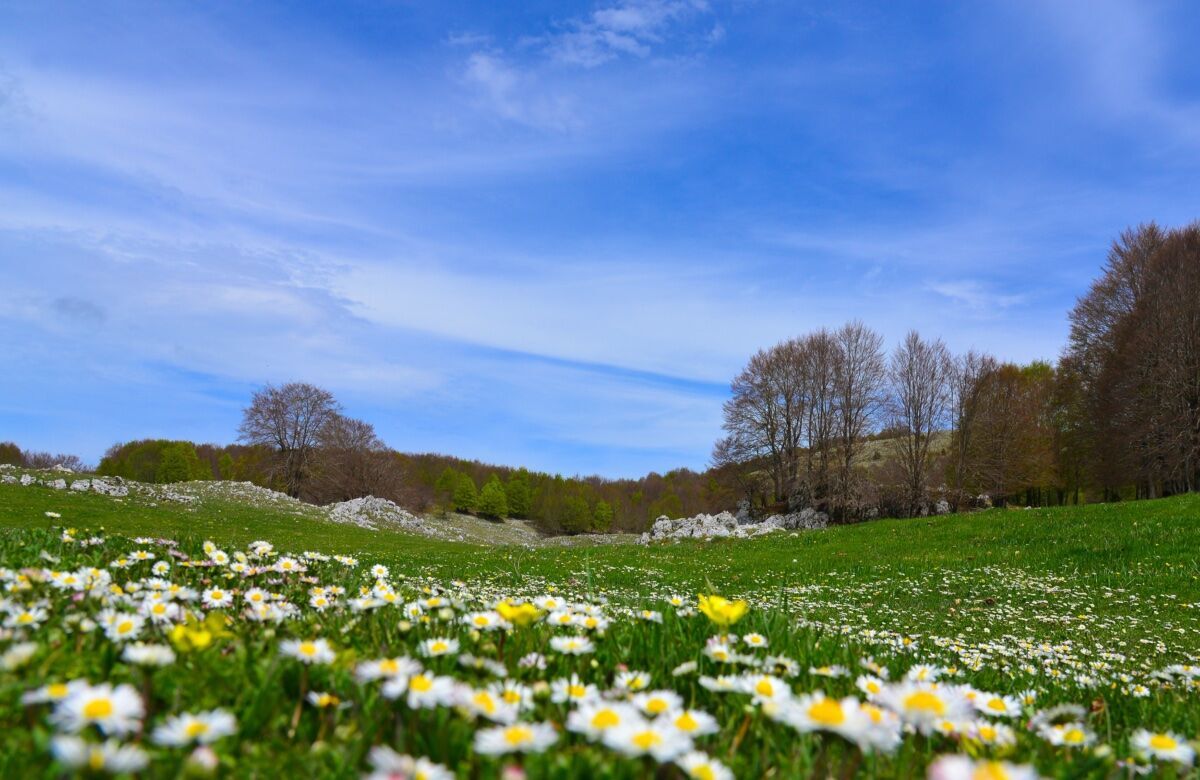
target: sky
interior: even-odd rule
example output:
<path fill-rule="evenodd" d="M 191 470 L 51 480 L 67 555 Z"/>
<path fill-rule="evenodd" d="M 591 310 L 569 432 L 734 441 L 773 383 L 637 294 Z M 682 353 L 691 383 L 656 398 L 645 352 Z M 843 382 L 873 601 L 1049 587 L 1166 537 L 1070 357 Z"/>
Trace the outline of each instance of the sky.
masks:
<path fill-rule="evenodd" d="M 1115 235 L 1148 219 L 1175 226 L 1200 218 L 1200 4 L 1136 0 L 804 3 L 793 0 L 604 0 L 598 2 L 56 3 L 0 0 L 0 439 L 97 461 L 111 443 L 148 436 L 230 443 L 251 392 L 265 384 L 308 380 L 332 390 L 350 415 L 369 420 L 389 446 L 563 473 L 621 477 L 707 464 L 730 381 L 754 351 L 819 327 L 861 318 L 894 345 L 908 329 L 1015 361 L 1056 358 L 1067 336 L 1066 312 L 1096 274 Z"/>

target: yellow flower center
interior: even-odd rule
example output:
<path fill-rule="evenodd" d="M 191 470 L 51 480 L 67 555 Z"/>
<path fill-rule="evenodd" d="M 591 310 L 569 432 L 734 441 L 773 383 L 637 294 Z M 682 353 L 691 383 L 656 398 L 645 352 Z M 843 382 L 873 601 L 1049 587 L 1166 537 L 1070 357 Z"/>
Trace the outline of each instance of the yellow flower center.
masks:
<path fill-rule="evenodd" d="M 993 711 L 998 712 L 1007 711 L 1007 704 L 1001 698 L 991 698 L 987 704 L 987 708 Z"/>
<path fill-rule="evenodd" d="M 909 695 L 903 702 L 905 709 L 928 714 L 943 715 L 946 709 L 944 702 L 938 696 L 933 693 L 928 691 L 920 690 Z"/>
<path fill-rule="evenodd" d="M 482 615 L 480 615 L 475 617 L 473 622 L 476 626 L 483 627 L 487 626 L 490 622 L 489 617 Z"/>
<path fill-rule="evenodd" d="M 674 721 L 675 726 L 679 731 L 686 732 L 690 732 L 696 730 L 699 725 L 693 716 L 689 712 L 685 712 Z"/>
<path fill-rule="evenodd" d="M 410 688 L 420 693 L 429 691 L 432 687 L 432 680 L 426 675 L 420 674 L 410 678 Z"/>
<path fill-rule="evenodd" d="M 1176 749 L 1177 745 L 1177 741 L 1173 738 L 1167 735 L 1159 734 L 1154 734 L 1149 741 L 1150 746 L 1156 750 L 1167 751 Z"/>
<path fill-rule="evenodd" d="M 94 747 L 89 750 L 88 759 L 88 766 L 93 771 L 99 771 L 104 768 L 105 763 L 103 751 L 100 748 Z"/>
<path fill-rule="evenodd" d="M 702 764 L 693 768 L 690 772 L 690 776 L 699 780 L 715 780 L 716 775 L 712 767 L 707 764 Z"/>
<path fill-rule="evenodd" d="M 209 729 L 208 725 L 200 721 L 192 721 L 186 726 L 185 731 L 186 736 L 190 738 L 196 738 L 206 733 Z"/>
<path fill-rule="evenodd" d="M 809 707 L 808 714 L 813 721 L 821 725 L 832 726 L 839 725 L 845 721 L 845 714 L 839 702 L 828 698 L 824 698 Z"/>
<path fill-rule="evenodd" d="M 302 655 L 308 657 L 314 656 L 317 652 L 317 646 L 312 642 L 302 642 L 298 648 L 298 652 Z"/>
<path fill-rule="evenodd" d="M 981 725 L 978 732 L 980 737 L 985 741 L 988 742 L 995 740 L 997 733 L 995 728 L 989 725 Z"/>
<path fill-rule="evenodd" d="M 527 743 L 532 740 L 533 736 L 532 730 L 524 726 L 517 725 L 506 728 L 504 732 L 504 739 L 510 745 L 517 746 Z"/>
<path fill-rule="evenodd" d="M 1067 744 L 1077 744 L 1082 743 L 1085 739 L 1085 735 L 1082 730 L 1075 728 L 1067 729 L 1063 734 L 1063 741 Z"/>
<path fill-rule="evenodd" d="M 651 698 L 646 705 L 646 710 L 649 714 L 656 715 L 660 714 L 668 709 L 668 702 L 660 698 Z"/>
<path fill-rule="evenodd" d="M 657 732 L 650 730 L 646 730 L 637 733 L 632 738 L 632 743 L 641 750 L 648 751 L 662 742 L 662 737 Z"/>
<path fill-rule="evenodd" d="M 448 644 L 443 641 L 435 641 L 431 646 L 431 652 L 436 653 L 442 653 L 446 652 L 448 648 Z"/>
<path fill-rule="evenodd" d="M 393 659 L 386 659 L 380 662 L 379 667 L 380 671 L 386 674 L 396 674 L 399 670 L 399 664 Z"/>
<path fill-rule="evenodd" d="M 133 630 L 134 625 L 132 621 L 128 620 L 124 620 L 118 624 L 117 629 L 118 634 L 124 634 L 128 633 Z"/>
<path fill-rule="evenodd" d="M 581 698 L 586 695 L 586 688 L 584 685 L 576 684 L 571 684 L 567 689 L 569 696 L 573 698 Z"/>
<path fill-rule="evenodd" d="M 495 709 L 495 701 L 489 693 L 485 692 L 478 692 L 473 696 L 473 701 L 476 706 L 485 712 L 491 714 Z"/>
<path fill-rule="evenodd" d="M 774 693 L 774 687 L 770 680 L 766 678 L 759 680 L 755 686 L 755 691 L 760 695 L 768 697 L 773 697 Z"/>
<path fill-rule="evenodd" d="M 47 696 L 53 699 L 60 699 L 65 697 L 68 693 L 68 685 L 61 683 L 55 683 L 47 687 Z"/>
<path fill-rule="evenodd" d="M 90 700 L 84 707 L 83 712 L 84 717 L 92 720 L 107 718 L 113 714 L 114 708 L 111 700 L 104 698 Z"/>
<path fill-rule="evenodd" d="M 620 719 L 616 713 L 610 709 L 604 709 L 597 712 L 592 718 L 591 725 L 597 729 L 606 729 L 619 725 Z"/>
<path fill-rule="evenodd" d="M 1010 776 L 999 762 L 989 761 L 981 764 L 977 766 L 972 774 L 972 780 L 1007 780 Z"/>

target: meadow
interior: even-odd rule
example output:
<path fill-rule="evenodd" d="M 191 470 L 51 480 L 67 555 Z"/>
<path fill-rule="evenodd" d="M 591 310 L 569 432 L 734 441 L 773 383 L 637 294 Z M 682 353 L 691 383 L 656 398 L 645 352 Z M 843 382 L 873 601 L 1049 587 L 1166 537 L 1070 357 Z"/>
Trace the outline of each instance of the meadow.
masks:
<path fill-rule="evenodd" d="M 652 545 L 577 543 L 533 548 L 472 545 L 347 526 L 229 500 L 180 505 L 0 484 L 0 578 L 5 584 L 0 654 L 0 777 L 24 777 L 129 770 L 150 778 L 187 775 L 445 777 L 1117 777 L 1190 775 L 1200 726 L 1200 498 L 919 518 L 736 540 Z"/>

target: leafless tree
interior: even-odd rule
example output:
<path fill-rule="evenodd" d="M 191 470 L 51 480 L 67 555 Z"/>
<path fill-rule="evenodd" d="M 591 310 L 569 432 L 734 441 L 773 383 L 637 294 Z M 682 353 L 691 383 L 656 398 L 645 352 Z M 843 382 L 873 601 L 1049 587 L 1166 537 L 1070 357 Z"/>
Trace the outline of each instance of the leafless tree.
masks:
<path fill-rule="evenodd" d="M 834 463 L 837 426 L 836 385 L 841 355 L 837 342 L 828 330 L 822 329 L 805 338 L 801 356 L 804 362 L 803 374 L 806 382 L 807 412 L 805 439 L 807 447 L 806 473 L 811 500 L 817 506 L 828 500 L 831 488 L 831 469 Z"/>
<path fill-rule="evenodd" d="M 337 414 L 331 417 L 320 431 L 309 492 L 314 503 L 325 504 L 370 495 L 392 498 L 397 487 L 398 467 L 390 451 L 377 435 L 372 425 L 364 421 Z"/>
<path fill-rule="evenodd" d="M 905 482 L 909 516 L 919 515 L 925 503 L 930 451 L 934 436 L 946 427 L 949 408 L 952 362 L 948 349 L 940 339 L 926 341 L 915 331 L 910 331 L 892 355 L 888 374 L 890 381 L 889 413 L 890 427 L 898 433 L 893 441 Z"/>
<path fill-rule="evenodd" d="M 854 460 L 861 450 L 863 439 L 877 419 L 882 406 L 887 372 L 882 337 L 861 322 L 855 321 L 847 324 L 833 334 L 839 352 L 834 383 L 837 414 L 836 438 L 840 453 L 836 490 L 839 510 L 843 519 L 850 519 L 856 512 L 854 505 L 855 487 Z"/>
<path fill-rule="evenodd" d="M 951 422 L 951 441 L 952 475 L 957 505 L 961 508 L 966 501 L 965 488 L 967 476 L 968 454 L 971 450 L 971 436 L 981 403 L 979 391 L 982 378 L 998 368 L 998 362 L 991 356 L 970 350 L 953 361 L 949 378 L 949 402 Z"/>
<path fill-rule="evenodd" d="M 281 479 L 289 495 L 299 496 L 309 474 L 314 452 L 326 425 L 340 413 L 341 406 L 328 391 L 310 384 L 293 382 L 277 387 L 268 385 L 253 395 L 251 403 L 243 412 L 243 419 L 239 429 L 240 439 L 249 444 L 259 444 L 273 447 L 277 457 L 273 471 L 275 476 Z"/>

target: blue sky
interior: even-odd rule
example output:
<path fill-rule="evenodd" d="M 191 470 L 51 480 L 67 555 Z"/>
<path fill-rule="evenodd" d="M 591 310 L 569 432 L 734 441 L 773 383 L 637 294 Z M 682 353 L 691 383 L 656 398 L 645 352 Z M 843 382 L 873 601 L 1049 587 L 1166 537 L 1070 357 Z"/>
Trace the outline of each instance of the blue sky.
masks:
<path fill-rule="evenodd" d="M 114 441 L 151 436 L 230 442 L 247 397 L 260 384 L 298 379 L 324 384 L 398 450 L 441 452 L 558 472 L 621 476 L 706 464 L 730 378 L 754 350 L 816 327 L 861 318 L 894 342 L 909 328 L 1015 360 L 1056 357 L 1066 335 L 1065 313 L 1096 272 L 1113 235 L 1144 219 L 1177 225 L 1200 217 L 1200 49 L 1194 46 L 1200 7 L 1193 3 L 1110 2 L 832 3 L 667 0 L 376 3 L 0 3 L 0 438 L 95 459 Z"/>

